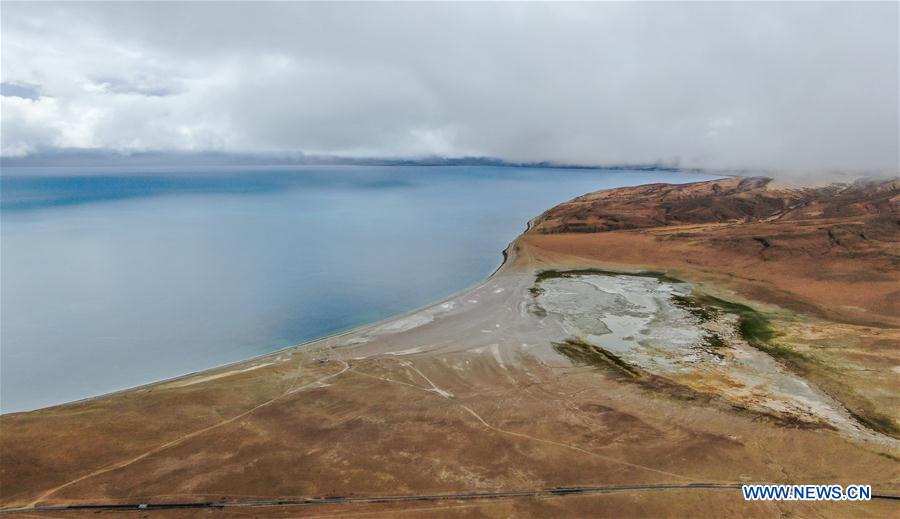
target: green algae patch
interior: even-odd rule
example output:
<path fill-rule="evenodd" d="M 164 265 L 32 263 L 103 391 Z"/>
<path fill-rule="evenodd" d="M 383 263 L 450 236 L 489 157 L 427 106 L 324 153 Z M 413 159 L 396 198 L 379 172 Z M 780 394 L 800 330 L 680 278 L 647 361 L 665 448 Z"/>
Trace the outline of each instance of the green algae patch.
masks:
<path fill-rule="evenodd" d="M 759 347 L 774 339 L 778 334 L 773 327 L 769 319 L 762 313 L 746 305 L 725 300 L 705 294 L 698 294 L 695 298 L 699 304 L 703 304 L 717 308 L 725 312 L 737 315 L 739 319 L 738 329 L 742 337 L 750 344 Z"/>
<path fill-rule="evenodd" d="M 802 355 L 792 350 L 771 343 L 779 334 L 772 325 L 770 320 L 761 312 L 747 305 L 726 300 L 703 293 L 696 292 L 689 296 L 673 295 L 672 300 L 675 305 L 680 307 L 696 317 L 703 323 L 714 319 L 722 313 L 732 314 L 738 316 L 738 324 L 737 329 L 741 337 L 751 345 L 774 356 L 787 359 L 795 355 Z"/>
<path fill-rule="evenodd" d="M 704 337 L 703 342 L 704 346 L 709 350 L 713 352 L 720 349 L 727 347 L 727 344 L 718 333 L 709 333 Z"/>
<path fill-rule="evenodd" d="M 748 344 L 778 360 L 793 372 L 813 382 L 825 392 L 841 402 L 852 417 L 868 429 L 896 438 L 900 438 L 900 428 L 892 418 L 877 410 L 873 404 L 861 396 L 842 381 L 839 371 L 832 366 L 825 365 L 818 359 L 811 357 L 777 341 L 780 334 L 765 315 L 749 306 L 725 300 L 706 294 L 699 293 L 691 296 L 685 303 L 709 310 L 720 311 L 736 315 L 739 317 L 738 330 L 741 336 Z M 711 340 L 716 341 L 709 335 L 706 344 Z"/>
<path fill-rule="evenodd" d="M 808 374 L 810 360 L 803 354 L 791 348 L 778 344 L 774 341 L 779 335 L 769 319 L 761 312 L 747 305 L 726 300 L 703 293 L 695 293 L 690 296 L 673 296 L 673 302 L 693 315 L 703 322 L 715 319 L 721 312 L 738 316 L 737 331 L 746 342 L 755 348 L 781 361 L 798 374 L 804 375 Z M 725 342 L 719 336 L 712 334 L 706 337 L 705 342 L 706 346 L 713 348 L 721 347 Z"/>
<path fill-rule="evenodd" d="M 678 307 L 686 311 L 690 314 L 698 319 L 701 323 L 710 321 L 716 318 L 719 312 L 713 307 L 702 305 L 693 297 L 673 294 L 671 298 L 672 302 Z"/>

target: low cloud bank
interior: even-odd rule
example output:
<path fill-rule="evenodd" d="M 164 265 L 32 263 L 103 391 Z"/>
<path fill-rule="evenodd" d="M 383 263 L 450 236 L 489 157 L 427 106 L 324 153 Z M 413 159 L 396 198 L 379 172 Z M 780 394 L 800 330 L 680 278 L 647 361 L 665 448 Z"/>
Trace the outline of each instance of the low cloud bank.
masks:
<path fill-rule="evenodd" d="M 72 148 L 127 153 L 145 151 L 273 154 L 298 153 L 352 157 L 489 156 L 515 162 L 554 162 L 572 164 L 661 164 L 692 168 L 765 171 L 788 175 L 847 172 L 896 175 L 900 166 L 900 84 L 897 3 L 769 3 L 429 4 L 191 3 L 5 3 L 2 21 L 2 156 L 41 156 Z"/>

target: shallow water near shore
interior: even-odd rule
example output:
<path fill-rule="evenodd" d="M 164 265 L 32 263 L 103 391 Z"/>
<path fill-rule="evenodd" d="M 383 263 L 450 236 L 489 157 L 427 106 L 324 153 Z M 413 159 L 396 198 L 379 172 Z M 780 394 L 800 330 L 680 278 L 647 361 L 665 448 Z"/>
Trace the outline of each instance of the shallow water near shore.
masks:
<path fill-rule="evenodd" d="M 247 358 L 394 315 L 450 295 L 487 277 L 501 263 L 501 250 L 523 230 L 526 221 L 559 202 L 596 189 L 657 182 L 690 182 L 714 177 L 659 171 L 585 170 L 474 167 L 221 167 L 217 168 L 4 168 L 2 179 L 2 310 L 0 332 L 0 409 L 4 413 L 38 408 L 105 393 Z"/>

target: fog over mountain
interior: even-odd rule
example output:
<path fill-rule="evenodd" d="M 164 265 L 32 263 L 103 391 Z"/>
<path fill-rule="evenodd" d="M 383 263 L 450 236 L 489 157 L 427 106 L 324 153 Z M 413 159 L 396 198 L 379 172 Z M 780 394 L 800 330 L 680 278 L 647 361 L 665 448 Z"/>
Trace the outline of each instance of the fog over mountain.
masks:
<path fill-rule="evenodd" d="M 517 162 L 546 161 L 577 164 L 660 163 L 709 168 L 759 168 L 809 172 L 847 170 L 895 174 L 900 166 L 898 3 L 553 3 L 443 4 L 194 3 L 2 3 L 2 156 L 52 155 L 73 148 L 116 152 L 203 152 L 335 155 L 348 157 L 487 156 Z"/>

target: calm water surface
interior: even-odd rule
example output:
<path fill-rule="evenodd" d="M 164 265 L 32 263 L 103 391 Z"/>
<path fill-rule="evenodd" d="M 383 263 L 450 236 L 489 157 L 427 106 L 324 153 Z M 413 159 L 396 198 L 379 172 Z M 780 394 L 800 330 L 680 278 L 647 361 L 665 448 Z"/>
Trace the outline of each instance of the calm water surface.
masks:
<path fill-rule="evenodd" d="M 88 397 L 251 357 L 406 311 L 473 285 L 487 276 L 501 263 L 501 250 L 522 231 L 527 220 L 559 202 L 595 189 L 655 182 L 683 182 L 712 178 L 668 172 L 467 167 L 223 167 L 182 169 L 72 168 L 3 168 L 0 237 L 0 411 L 27 410 Z"/>

